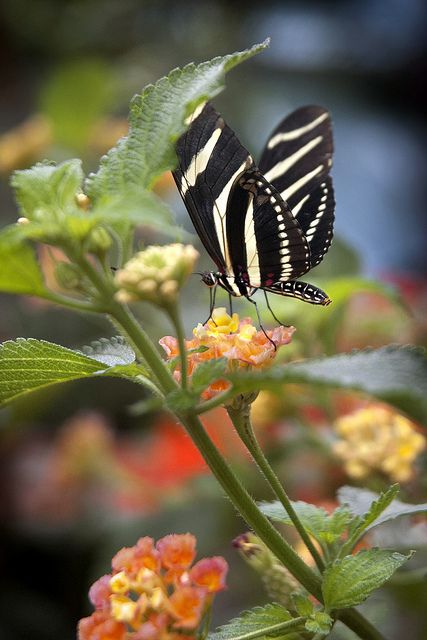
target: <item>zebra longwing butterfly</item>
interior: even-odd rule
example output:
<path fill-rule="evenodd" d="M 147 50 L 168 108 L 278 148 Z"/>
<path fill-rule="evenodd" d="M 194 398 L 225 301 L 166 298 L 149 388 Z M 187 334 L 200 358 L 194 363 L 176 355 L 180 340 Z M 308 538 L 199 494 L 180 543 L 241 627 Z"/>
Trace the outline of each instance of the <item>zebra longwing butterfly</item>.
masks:
<path fill-rule="evenodd" d="M 334 218 L 334 196 L 330 172 L 333 148 L 330 115 L 322 107 L 314 106 L 300 108 L 284 119 L 273 132 L 263 152 L 258 166 L 211 104 L 207 103 L 198 107 L 189 120 L 189 128 L 177 142 L 178 168 L 172 173 L 198 235 L 217 267 L 217 271 L 202 273 L 202 280 L 210 287 L 220 286 L 232 295 L 250 297 L 258 289 L 300 299 L 313 304 L 327 305 L 330 301 L 326 293 L 311 284 L 296 279 L 321 262 L 331 243 Z"/>

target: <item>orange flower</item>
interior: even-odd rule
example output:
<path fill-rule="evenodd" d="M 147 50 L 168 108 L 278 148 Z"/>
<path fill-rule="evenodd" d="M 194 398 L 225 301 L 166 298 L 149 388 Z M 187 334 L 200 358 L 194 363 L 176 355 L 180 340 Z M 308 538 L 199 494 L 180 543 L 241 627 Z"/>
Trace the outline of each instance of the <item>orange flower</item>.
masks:
<path fill-rule="evenodd" d="M 228 570 L 228 565 L 224 558 L 216 556 L 218 557 L 205 558 L 197 562 L 192 568 L 190 572 L 190 576 L 193 582 L 198 586 L 206 588 L 208 592 L 213 593 L 225 589 L 225 580 Z"/>
<path fill-rule="evenodd" d="M 81 619 L 78 624 L 78 640 L 125 640 L 127 632 L 125 624 L 117 621 L 109 617 L 108 613 L 101 611 L 95 611 L 91 616 Z"/>
<path fill-rule="evenodd" d="M 162 565 L 167 569 L 187 569 L 194 560 L 195 554 L 196 538 L 191 534 L 171 534 L 164 537 L 158 541 L 156 547 L 160 554 Z"/>
<path fill-rule="evenodd" d="M 173 626 L 176 628 L 193 629 L 199 624 L 201 617 L 206 596 L 205 590 L 195 587 L 189 586 L 185 586 L 176 590 L 170 599 L 171 609 L 172 613 L 177 619 Z"/>
<path fill-rule="evenodd" d="M 141 537 L 134 547 L 124 548 L 115 555 L 112 561 L 113 573 L 100 578 L 92 586 L 89 593 L 90 599 L 96 610 L 90 617 L 80 620 L 78 628 L 78 640 L 186 640 L 194 640 L 195 635 L 182 635 L 181 630 L 196 632 L 212 601 L 215 592 L 225 588 L 227 562 L 220 557 L 202 559 L 191 569 L 196 551 L 196 538 L 189 533 L 167 535 L 154 544 L 153 538 Z"/>
<path fill-rule="evenodd" d="M 200 363 L 221 358 L 226 358 L 228 371 L 232 371 L 242 368 L 261 368 L 271 363 L 277 353 L 277 347 L 290 343 L 295 328 L 280 326 L 266 332 L 258 331 L 250 318 L 239 319 L 237 314 L 229 315 L 224 308 L 215 308 L 212 313 L 212 318 L 204 325 L 199 324 L 193 331 L 194 338 L 186 341 L 189 375 L 191 376 Z M 172 359 L 179 355 L 179 351 L 177 339 L 171 336 L 166 336 L 159 341 L 166 353 L 168 359 Z M 202 393 L 202 398 L 207 399 L 213 397 L 222 391 L 228 388 L 229 384 L 226 380 L 217 380 Z M 178 381 L 181 376 L 179 364 L 174 374 Z"/>
<path fill-rule="evenodd" d="M 112 561 L 112 567 L 117 572 L 124 570 L 133 576 L 138 573 L 141 569 L 145 568 L 154 571 L 158 570 L 159 564 L 159 553 L 154 547 L 154 542 L 152 538 L 148 537 L 143 537 L 138 540 L 137 544 L 133 547 L 121 549 L 114 557 Z"/>

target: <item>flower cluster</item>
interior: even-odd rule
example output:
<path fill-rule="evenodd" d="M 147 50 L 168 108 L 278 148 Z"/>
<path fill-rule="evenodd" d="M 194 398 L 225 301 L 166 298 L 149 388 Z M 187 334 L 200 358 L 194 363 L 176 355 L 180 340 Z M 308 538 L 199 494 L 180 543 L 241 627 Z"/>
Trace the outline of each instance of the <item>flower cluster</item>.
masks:
<path fill-rule="evenodd" d="M 153 245 L 143 251 L 139 252 L 128 261 L 115 275 L 115 281 L 118 288 L 116 299 L 121 302 L 126 303 L 141 300 L 148 301 L 163 306 L 169 305 L 175 301 L 179 290 L 184 284 L 193 269 L 199 254 L 191 245 L 183 245 L 178 243 L 164 246 Z"/>
<path fill-rule="evenodd" d="M 271 363 L 277 353 L 277 347 L 290 343 L 295 328 L 280 326 L 266 332 L 257 330 L 249 317 L 239 320 L 239 316 L 235 313 L 231 316 L 227 314 L 225 308 L 217 308 L 213 310 L 211 319 L 204 325 L 199 324 L 193 331 L 194 338 L 185 342 L 188 355 L 188 369 L 190 377 L 200 363 L 221 358 L 226 358 L 228 371 L 233 371 L 242 368 L 261 368 Z M 179 355 L 178 343 L 175 337 L 167 336 L 159 340 L 167 355 L 168 359 L 172 359 Z M 227 381 L 220 379 L 211 384 L 202 394 L 204 400 L 213 397 L 230 386 Z M 178 380 L 181 374 L 179 368 L 175 370 L 175 376 Z"/>
<path fill-rule="evenodd" d="M 215 593 L 224 589 L 228 566 L 223 557 L 204 558 L 193 564 L 196 553 L 196 538 L 188 533 L 167 535 L 155 543 L 151 537 L 140 538 L 135 546 L 121 549 L 112 560 L 112 573 L 102 577 L 92 585 L 88 595 L 96 611 L 90 616 L 79 621 L 78 640 L 177 640 L 192 639 L 204 616 L 210 608 Z"/>
<path fill-rule="evenodd" d="M 334 445 L 334 451 L 343 460 L 347 473 L 354 478 L 361 478 L 366 476 L 372 471 L 378 470 L 387 475 L 393 480 L 405 482 L 410 479 L 413 474 L 412 464 L 417 456 L 426 446 L 426 439 L 415 430 L 415 425 L 407 419 L 390 408 L 376 403 L 339 418 L 335 423 L 334 427 L 340 438 Z"/>

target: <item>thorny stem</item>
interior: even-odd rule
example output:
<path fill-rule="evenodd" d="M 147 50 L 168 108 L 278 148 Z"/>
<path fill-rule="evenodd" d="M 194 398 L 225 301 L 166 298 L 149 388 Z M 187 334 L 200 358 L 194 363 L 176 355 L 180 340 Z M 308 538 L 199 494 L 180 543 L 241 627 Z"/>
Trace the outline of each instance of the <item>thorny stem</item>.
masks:
<path fill-rule="evenodd" d="M 242 408 L 235 409 L 231 406 L 227 406 L 227 411 L 239 436 L 252 456 L 255 462 L 265 477 L 274 493 L 280 501 L 313 558 L 319 570 L 322 572 L 325 567 L 323 560 L 295 511 L 290 500 L 281 483 L 270 465 L 259 444 L 253 429 L 250 416 L 250 405 L 246 403 Z"/>
<path fill-rule="evenodd" d="M 299 557 L 292 548 L 281 536 L 266 517 L 261 513 L 256 504 L 215 446 L 207 434 L 194 409 L 177 416 L 198 448 L 212 472 L 239 513 L 259 537 L 305 588 L 320 601 L 322 601 L 321 580 Z M 81 267 L 97 290 L 110 316 L 132 343 L 148 364 L 156 378 L 163 393 L 167 394 L 177 390 L 178 386 L 148 336 L 127 308 L 114 300 L 114 287 L 91 264 L 84 256 L 73 256 L 75 262 Z M 382 635 L 356 610 L 351 609 L 340 612 L 339 618 L 363 640 L 384 640 Z"/>

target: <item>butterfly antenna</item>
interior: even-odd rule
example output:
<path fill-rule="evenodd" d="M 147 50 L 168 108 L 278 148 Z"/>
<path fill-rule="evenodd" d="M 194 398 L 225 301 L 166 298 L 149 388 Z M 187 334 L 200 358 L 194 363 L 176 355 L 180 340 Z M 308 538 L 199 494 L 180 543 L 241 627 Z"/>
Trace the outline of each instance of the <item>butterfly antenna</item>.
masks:
<path fill-rule="evenodd" d="M 273 311 L 270 305 L 266 291 L 264 289 L 264 294 L 266 302 L 267 307 L 275 321 L 279 323 L 278 324 L 284 327 L 288 328 L 291 325 L 284 325 L 277 317 Z"/>

